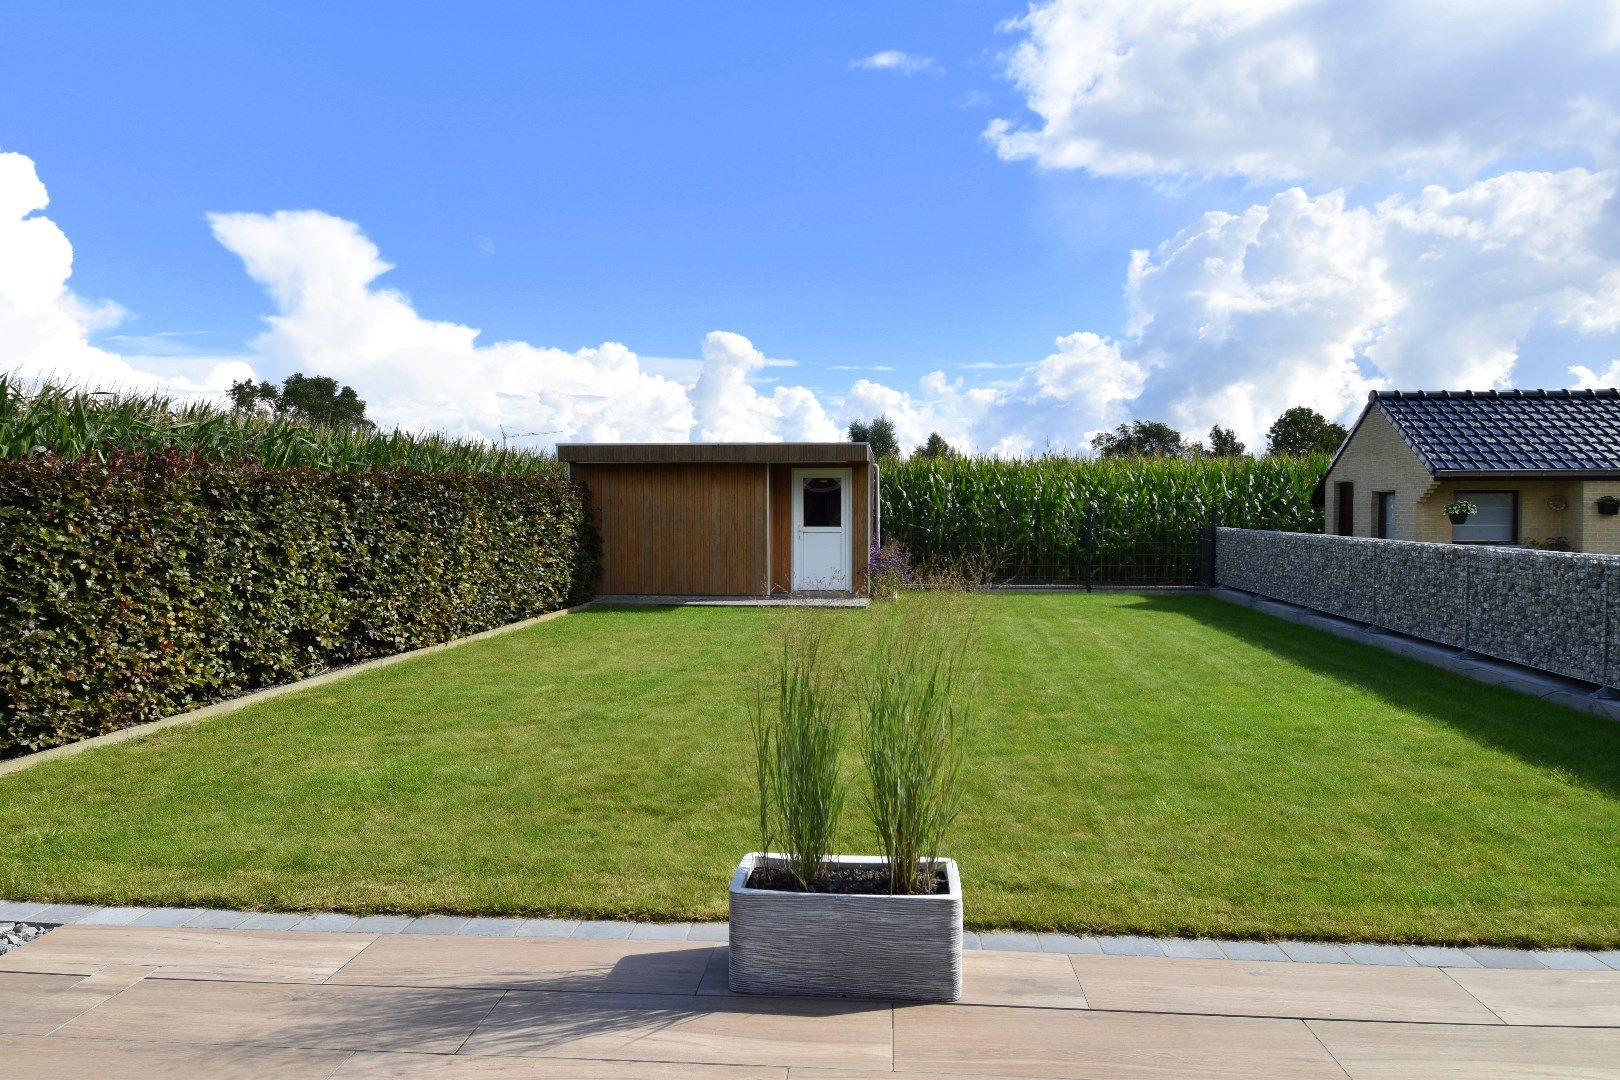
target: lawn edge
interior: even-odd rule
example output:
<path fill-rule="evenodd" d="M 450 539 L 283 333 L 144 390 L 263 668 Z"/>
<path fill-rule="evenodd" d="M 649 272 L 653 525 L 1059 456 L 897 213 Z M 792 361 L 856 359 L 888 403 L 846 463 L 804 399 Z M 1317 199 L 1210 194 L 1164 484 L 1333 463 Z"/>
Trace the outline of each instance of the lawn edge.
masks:
<path fill-rule="evenodd" d="M 59 746 L 0 761 L 0 778 L 44 762 L 142 737 L 170 728 L 209 720 L 273 698 L 342 680 L 355 675 L 463 645 L 520 630 L 582 610 L 595 604 L 594 600 L 549 612 L 459 638 L 334 669 L 303 679 L 266 688 L 192 710 Z"/>

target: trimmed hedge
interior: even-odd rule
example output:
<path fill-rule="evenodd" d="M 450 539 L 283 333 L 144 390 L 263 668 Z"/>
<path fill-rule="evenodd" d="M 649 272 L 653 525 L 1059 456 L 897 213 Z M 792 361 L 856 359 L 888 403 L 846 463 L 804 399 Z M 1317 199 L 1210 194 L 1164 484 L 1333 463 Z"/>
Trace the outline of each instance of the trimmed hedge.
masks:
<path fill-rule="evenodd" d="M 0 463 L 0 758 L 67 743 L 354 662 L 437 643 L 581 602 L 590 596 L 597 576 L 601 548 L 583 486 L 561 478 L 388 469 L 354 471 L 212 463 L 173 451 L 113 454 L 105 461 L 37 455 Z"/>

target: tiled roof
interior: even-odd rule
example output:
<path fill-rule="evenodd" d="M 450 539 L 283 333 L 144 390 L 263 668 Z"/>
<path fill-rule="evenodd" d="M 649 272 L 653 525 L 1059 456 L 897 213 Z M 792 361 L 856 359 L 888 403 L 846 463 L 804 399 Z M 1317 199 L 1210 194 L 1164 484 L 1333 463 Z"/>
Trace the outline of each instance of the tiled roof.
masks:
<path fill-rule="evenodd" d="M 1593 390 L 1433 391 L 1374 391 L 1371 397 L 1432 472 L 1620 471 L 1620 389 Z"/>

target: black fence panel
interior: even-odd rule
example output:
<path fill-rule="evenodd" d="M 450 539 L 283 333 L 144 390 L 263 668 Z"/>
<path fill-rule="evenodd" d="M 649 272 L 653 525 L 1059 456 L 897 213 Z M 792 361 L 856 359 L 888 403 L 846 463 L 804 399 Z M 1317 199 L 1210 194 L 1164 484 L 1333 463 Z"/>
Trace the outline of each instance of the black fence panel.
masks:
<path fill-rule="evenodd" d="M 1081 527 L 1082 544 L 1012 545 L 1005 550 L 987 553 L 987 576 L 997 585 L 1012 587 L 1207 587 L 1215 583 L 1215 521 L 1209 527 L 1192 530 L 1165 528 L 1152 521 L 1130 521 L 1116 528 L 1095 528 L 1088 522 Z M 1049 555 L 1042 548 L 1056 547 L 1063 554 Z"/>

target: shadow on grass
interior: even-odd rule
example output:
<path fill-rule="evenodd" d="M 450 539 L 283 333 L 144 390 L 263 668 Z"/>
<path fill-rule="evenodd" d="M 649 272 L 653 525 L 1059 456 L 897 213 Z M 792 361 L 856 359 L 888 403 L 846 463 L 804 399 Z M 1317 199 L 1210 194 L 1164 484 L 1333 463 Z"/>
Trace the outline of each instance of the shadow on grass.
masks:
<path fill-rule="evenodd" d="M 1207 627 L 1426 718 L 1443 722 L 1484 746 L 1512 754 L 1533 765 L 1552 770 L 1614 798 L 1620 798 L 1620 724 L 1468 678 L 1418 661 L 1211 597 L 1141 595 L 1128 606 L 1192 618 Z"/>

